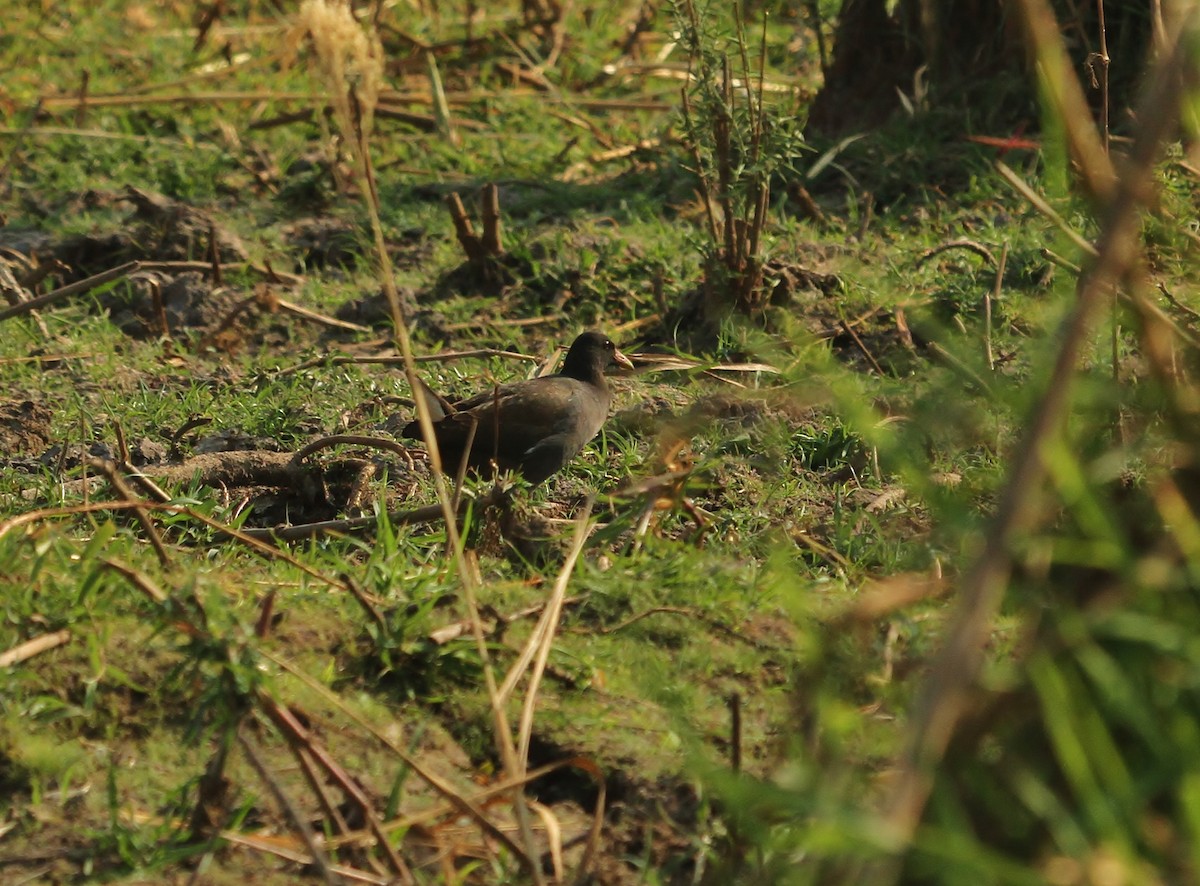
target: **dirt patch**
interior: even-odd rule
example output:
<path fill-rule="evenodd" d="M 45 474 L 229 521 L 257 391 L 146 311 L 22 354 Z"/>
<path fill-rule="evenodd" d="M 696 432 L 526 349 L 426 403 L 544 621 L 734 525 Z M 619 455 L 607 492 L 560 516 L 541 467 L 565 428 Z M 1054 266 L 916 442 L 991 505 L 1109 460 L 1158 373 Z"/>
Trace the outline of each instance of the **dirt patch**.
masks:
<path fill-rule="evenodd" d="M 297 261 L 307 272 L 327 268 L 351 268 L 363 260 L 363 250 L 364 234 L 350 221 L 335 217 L 321 216 L 297 220 L 284 228 L 283 233 L 284 240 L 297 254 Z"/>
<path fill-rule="evenodd" d="M 54 257 L 71 269 L 64 282 L 72 282 L 130 260 L 179 261 L 200 259 L 214 255 L 221 262 L 245 261 L 248 253 L 236 235 L 221 226 L 206 212 L 170 198 L 129 186 L 122 194 L 95 194 L 92 202 L 98 204 L 124 202 L 132 203 L 134 210 L 119 230 L 100 234 L 90 234 L 67 238 L 52 249 Z"/>
<path fill-rule="evenodd" d="M 29 400 L 9 400 L 0 402 L 0 449 L 6 456 L 40 454 L 50 445 L 52 410 L 44 404 Z"/>

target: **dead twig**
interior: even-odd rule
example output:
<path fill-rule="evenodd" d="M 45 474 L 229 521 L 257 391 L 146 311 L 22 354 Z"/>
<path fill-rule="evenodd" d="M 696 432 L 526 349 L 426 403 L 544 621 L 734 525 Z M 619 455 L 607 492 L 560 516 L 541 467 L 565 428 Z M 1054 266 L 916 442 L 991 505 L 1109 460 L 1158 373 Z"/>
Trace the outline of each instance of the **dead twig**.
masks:
<path fill-rule="evenodd" d="M 179 273 L 186 272 L 196 272 L 207 275 L 213 274 L 215 267 L 220 269 L 222 273 L 232 271 L 249 271 L 264 277 L 272 282 L 296 286 L 302 284 L 306 279 L 302 276 L 276 270 L 268 264 L 262 268 L 247 262 L 222 263 L 216 266 L 206 261 L 138 261 L 139 270 L 146 272 Z"/>
<path fill-rule="evenodd" d="M 287 795 L 245 735 L 239 730 L 237 739 L 247 761 L 259 776 L 278 805 L 288 818 L 308 849 L 310 863 L 314 866 L 324 882 L 330 886 L 335 886 L 338 881 L 332 872 L 329 859 L 319 844 L 317 836 L 310 825 L 305 815 Z"/>
<path fill-rule="evenodd" d="M 740 772 L 742 763 L 742 731 L 741 698 L 739 693 L 734 692 L 726 699 L 730 714 L 730 766 L 733 772 Z"/>
<path fill-rule="evenodd" d="M 997 266 L 997 259 L 987 247 L 975 241 L 967 239 L 957 239 L 939 245 L 923 252 L 916 262 L 916 268 L 921 266 L 936 256 L 955 249 L 962 249 L 973 252 L 983 258 L 993 268 Z"/>
<path fill-rule="evenodd" d="M 260 650 L 260 654 L 272 661 L 305 684 L 311 690 L 372 736 L 380 744 L 394 753 L 409 769 L 449 802 L 451 808 L 440 811 L 429 810 L 430 817 L 436 817 L 454 810 L 469 817 L 477 823 L 481 829 L 519 857 L 524 851 L 511 837 L 493 823 L 474 798 L 466 797 L 430 769 L 418 758 L 409 753 L 394 740 L 362 717 L 359 712 L 347 706 L 341 697 L 289 661 L 266 650 Z M 482 795 L 484 799 L 511 790 L 515 784 L 507 780 L 496 785 Z M 387 827 L 407 826 L 425 819 L 422 813 Z M 526 775 L 526 780 L 553 770 L 549 766 Z M 564 764 L 554 764 L 552 768 L 558 768 Z"/>
<path fill-rule="evenodd" d="M 1009 167 L 1001 161 L 997 161 L 995 165 L 998 172 L 1012 187 L 1046 218 L 1062 231 L 1083 254 L 1094 257 L 1096 253 L 1096 247 L 1073 229 L 1065 219 L 1050 206 L 1048 202 L 1035 191 Z"/>
<path fill-rule="evenodd" d="M 278 371 L 275 377 L 283 377 L 318 366 L 359 365 L 374 364 L 388 366 L 405 366 L 405 359 L 401 356 L 390 355 L 384 356 L 355 356 L 343 354 L 325 354 L 310 359 L 296 365 Z M 494 358 L 513 359 L 536 363 L 540 362 L 539 358 L 525 354 L 499 349 L 486 348 L 460 351 L 452 351 L 413 356 L 413 363 L 436 362 L 449 362 L 461 359 Z"/>
<path fill-rule="evenodd" d="M 240 530 L 247 538 L 262 542 L 293 542 L 347 534 L 363 530 L 373 529 L 378 523 L 378 517 L 369 515 L 363 517 L 340 519 L 265 528 L 254 528 Z M 387 517 L 392 525 L 432 523 L 443 521 L 445 516 L 440 503 L 410 510 L 389 512 Z M 456 515 L 461 517 L 465 510 L 460 508 Z"/>
<path fill-rule="evenodd" d="M 143 267 L 140 262 L 133 261 L 67 285 L 35 298 L 27 300 L 0 310 L 0 321 L 25 314 L 71 296 L 89 291 L 97 287 L 134 273 Z"/>
<path fill-rule="evenodd" d="M 518 621 L 543 613 L 548 603 L 539 603 L 509 614 L 493 613 L 494 624 L 490 629 L 490 633 L 497 635 L 510 625 Z M 470 624 L 464 621 L 460 621 L 445 625 L 432 631 L 427 635 L 429 640 L 438 645 L 442 645 L 461 636 L 470 630 Z M 586 599 L 586 595 L 565 598 L 563 602 L 563 607 L 574 605 Z"/>
<path fill-rule="evenodd" d="M 336 535 L 371 529 L 377 525 L 379 519 L 374 514 L 368 516 L 258 529 L 245 529 L 238 531 L 247 538 L 260 542 L 280 541 L 290 542 Z M 392 525 L 432 523 L 445 520 L 445 514 L 440 503 L 414 509 L 388 512 L 387 519 Z M 483 511 L 499 505 L 504 497 L 502 492 L 494 491 L 473 502 L 474 506 Z M 460 501 L 452 512 L 456 519 L 463 517 L 472 501 Z"/>
<path fill-rule="evenodd" d="M 1173 307 L 1182 312 L 1194 320 L 1200 321 L 1200 313 L 1179 301 L 1160 280 L 1155 284 L 1159 291 Z"/>
<path fill-rule="evenodd" d="M 122 475 L 120 465 L 108 459 L 90 458 L 87 463 L 92 469 L 102 473 L 119 496 L 128 500 L 134 500 L 136 497 Z M 133 513 L 163 566 L 169 566 L 171 561 L 165 546 L 146 509 L 142 507 L 133 507 Z"/>
<path fill-rule="evenodd" d="M 300 749 L 306 751 L 336 784 L 346 797 L 358 807 L 395 873 L 403 884 L 416 883 L 410 870 L 393 846 L 377 815 L 369 798 L 355 780 L 311 734 L 290 709 L 280 704 L 264 692 L 260 692 L 257 699 L 259 708 L 272 722 L 287 741 L 294 753 L 299 753 Z"/>
<path fill-rule="evenodd" d="M 311 855 L 292 848 L 280 842 L 278 838 L 269 838 L 227 830 L 219 831 L 220 839 L 234 845 L 266 853 L 300 865 L 313 865 L 314 861 Z M 392 882 L 392 878 L 338 864 L 331 863 L 327 866 L 330 872 L 345 881 L 370 884 L 374 886 L 389 886 Z"/>
<path fill-rule="evenodd" d="M 885 375 L 884 371 L 872 354 L 856 331 L 844 320 L 839 320 L 839 325 L 844 332 L 849 335 L 879 376 Z"/>
<path fill-rule="evenodd" d="M 7 668 L 20 663 L 69 642 L 71 635 L 70 631 L 66 629 L 41 635 L 19 644 L 0 654 L 0 668 Z"/>
<path fill-rule="evenodd" d="M 457 237 L 469 261 L 474 262 L 482 261 L 486 257 L 487 253 L 481 240 L 476 233 L 460 197 L 457 193 L 453 192 L 446 196 L 445 200 Z"/>
<path fill-rule="evenodd" d="M 559 314 L 524 318 L 496 318 L 480 317 L 467 321 L 445 324 L 442 328 L 450 332 L 485 328 L 500 328 L 527 327 L 560 323 L 566 320 L 565 315 Z"/>
<path fill-rule="evenodd" d="M 295 453 L 293 457 L 296 462 L 303 461 L 313 454 L 321 450 L 341 445 L 366 447 L 393 453 L 406 458 L 411 469 L 413 463 L 409 447 L 390 439 L 360 435 L 333 435 L 315 440 L 307 444 Z"/>
<path fill-rule="evenodd" d="M 274 302 L 280 309 L 300 318 L 327 327 L 366 334 L 373 332 L 371 328 L 325 315 L 289 301 L 277 297 Z"/>
<path fill-rule="evenodd" d="M 1007 241 L 1003 245 L 997 265 L 993 288 L 990 292 L 985 292 L 984 301 L 984 317 L 985 321 L 984 342 L 984 357 L 990 371 L 995 371 L 995 362 L 992 343 L 992 325 L 993 303 L 999 300 L 1001 295 L 1004 273 L 1006 265 L 1009 247 Z"/>

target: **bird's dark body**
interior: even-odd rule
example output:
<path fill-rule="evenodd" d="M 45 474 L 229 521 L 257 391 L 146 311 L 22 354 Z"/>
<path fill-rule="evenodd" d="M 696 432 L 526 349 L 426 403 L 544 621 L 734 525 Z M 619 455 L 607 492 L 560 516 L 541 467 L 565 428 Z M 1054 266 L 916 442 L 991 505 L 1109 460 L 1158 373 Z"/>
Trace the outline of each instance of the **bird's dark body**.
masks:
<path fill-rule="evenodd" d="M 486 470 L 494 459 L 500 470 L 520 473 L 530 484 L 539 484 L 572 460 L 598 432 L 606 420 L 611 403 L 611 393 L 604 377 L 604 368 L 611 363 L 632 365 L 604 335 L 590 331 L 579 336 L 570 348 L 559 374 L 506 384 L 456 403 L 446 403 L 430 391 L 422 392 L 434 417 L 434 429 L 445 471 L 455 472 L 470 444 L 467 464 L 478 471 Z M 411 422 L 401 431 L 405 438 L 422 439 L 418 421 Z"/>

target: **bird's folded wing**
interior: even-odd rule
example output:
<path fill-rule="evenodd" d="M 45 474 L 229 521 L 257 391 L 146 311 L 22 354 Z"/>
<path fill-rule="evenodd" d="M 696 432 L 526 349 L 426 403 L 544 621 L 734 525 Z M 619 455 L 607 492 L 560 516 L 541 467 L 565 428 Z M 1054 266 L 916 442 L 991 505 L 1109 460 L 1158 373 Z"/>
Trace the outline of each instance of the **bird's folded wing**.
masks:
<path fill-rule="evenodd" d="M 457 410 L 455 406 L 435 391 L 419 377 L 415 379 L 417 384 L 414 395 L 421 398 L 425 404 L 433 422 L 437 422 L 449 415 L 454 414 Z"/>

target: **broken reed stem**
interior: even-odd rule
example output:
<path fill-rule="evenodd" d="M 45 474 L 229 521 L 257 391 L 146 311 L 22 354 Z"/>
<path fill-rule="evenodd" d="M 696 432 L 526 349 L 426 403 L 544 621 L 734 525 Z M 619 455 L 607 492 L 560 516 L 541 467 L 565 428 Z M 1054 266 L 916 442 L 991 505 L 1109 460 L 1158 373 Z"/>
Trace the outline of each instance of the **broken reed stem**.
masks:
<path fill-rule="evenodd" d="M 1009 245 L 1006 240 L 1002 246 L 1000 256 L 997 262 L 996 273 L 992 290 L 985 293 L 985 329 L 984 354 L 989 370 L 995 371 L 995 362 L 992 342 L 993 326 L 993 303 L 1001 298 L 1003 279 L 1009 249 Z"/>
<path fill-rule="evenodd" d="M 445 201 L 455 229 L 457 238 L 462 246 L 469 261 L 476 262 L 484 258 L 485 252 L 483 244 L 476 233 L 459 195 L 454 191 L 446 196 Z"/>
<path fill-rule="evenodd" d="M 1034 522 L 1047 468 L 1041 454 L 1047 442 L 1062 430 L 1062 416 L 1067 415 L 1078 363 L 1084 343 L 1111 291 L 1135 270 L 1140 252 L 1139 232 L 1140 212 L 1154 192 L 1154 166 L 1164 142 L 1174 131 L 1182 88 L 1197 78 L 1188 67 L 1187 40 L 1177 38 L 1169 56 L 1162 58 L 1153 71 L 1150 90 L 1138 113 L 1141 128 L 1102 224 L 1094 262 L 1078 283 L 1076 305 L 1064 325 L 1060 347 L 1050 379 L 1032 417 L 993 522 L 979 554 L 962 583 L 961 598 L 945 643 L 937 655 L 914 712 L 908 744 L 884 819 L 897 852 L 888 859 L 859 871 L 859 883 L 894 883 L 900 875 L 902 850 L 909 846 L 924 813 L 937 769 L 971 699 L 971 691 L 983 663 L 986 640 L 1010 578 L 1012 546 L 1018 534 Z M 1044 0 L 1022 0 L 1028 27 L 1036 31 L 1035 19 L 1044 22 Z M 1085 139 L 1069 130 L 1094 125 L 1087 115 L 1064 119 L 1070 141 L 1081 144 Z M 1109 179 L 1110 168 L 1092 166 L 1097 184 Z M 1051 24 L 1052 32 L 1039 37 L 1062 41 L 1056 26 Z"/>
<path fill-rule="evenodd" d="M 286 659 L 281 658 L 267 650 L 260 650 L 260 654 L 275 663 L 302 682 L 311 690 L 376 739 L 379 743 L 397 756 L 411 772 L 423 780 L 437 793 L 463 814 L 475 821 L 485 833 L 516 855 L 520 855 L 523 850 L 507 834 L 488 819 L 484 809 L 473 800 L 462 795 L 450 784 L 424 765 L 421 760 L 411 754 L 345 703 L 341 698 L 326 686 Z M 509 784 L 492 787 L 484 792 L 484 797 L 508 790 L 523 778 Z"/>
<path fill-rule="evenodd" d="M 499 192 L 496 183 L 489 183 L 484 186 L 481 195 L 481 218 L 483 229 L 481 241 L 484 252 L 492 256 L 498 256 L 502 254 L 502 222 L 499 205 Z"/>
<path fill-rule="evenodd" d="M 1104 0 L 1097 0 L 1098 27 L 1099 33 L 1099 52 L 1095 60 L 1099 63 L 1100 70 L 1099 85 L 1101 96 L 1101 130 L 1103 149 L 1106 155 L 1110 152 L 1109 109 L 1109 70 L 1110 60 L 1107 47 Z"/>

